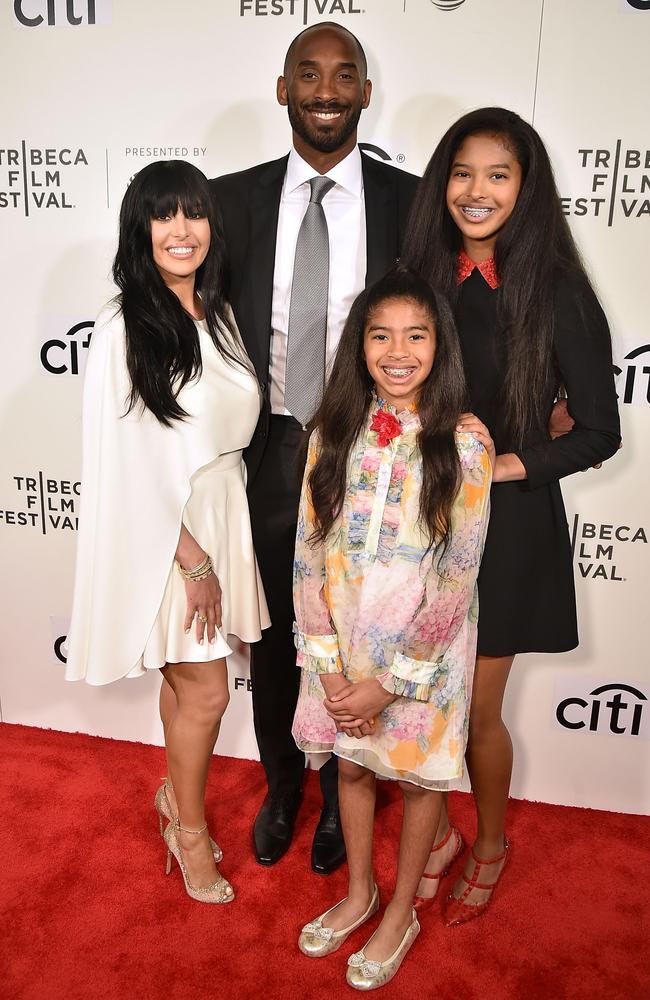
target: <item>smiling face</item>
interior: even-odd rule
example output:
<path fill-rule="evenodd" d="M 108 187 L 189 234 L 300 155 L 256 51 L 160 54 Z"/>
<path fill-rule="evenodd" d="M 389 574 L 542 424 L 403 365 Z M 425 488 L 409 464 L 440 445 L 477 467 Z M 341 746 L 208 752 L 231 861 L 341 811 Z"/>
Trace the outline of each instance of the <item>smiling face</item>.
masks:
<path fill-rule="evenodd" d="M 513 152 L 504 145 L 505 138 L 497 135 L 475 134 L 465 139 L 454 156 L 447 187 L 447 207 L 452 218 L 462 235 L 465 250 L 472 260 L 479 263 L 493 255 L 498 234 L 514 209 L 522 182 L 522 172 L 521 167 Z"/>
<path fill-rule="evenodd" d="M 280 104 L 288 107 L 289 118 L 294 134 L 294 145 L 299 154 L 309 161 L 310 150 L 322 153 L 340 152 L 340 160 L 353 149 L 356 143 L 356 131 L 361 112 L 370 103 L 371 83 L 365 77 L 365 68 L 360 51 L 353 37 L 343 30 L 328 26 L 306 31 L 289 51 L 285 72 L 278 80 L 277 97 Z"/>
<path fill-rule="evenodd" d="M 378 395 L 400 410 L 416 402 L 420 389 L 432 370 L 436 349 L 435 322 L 425 307 L 410 299 L 388 299 L 381 303 L 370 314 L 364 330 L 364 355 L 369 373 L 375 384 Z"/>
<path fill-rule="evenodd" d="M 178 208 L 175 214 L 152 219 L 151 224 L 151 232 L 153 259 L 165 282 L 170 288 L 182 282 L 193 281 L 195 273 L 205 259 L 210 246 L 210 225 L 207 218 L 197 213 L 187 216 Z"/>

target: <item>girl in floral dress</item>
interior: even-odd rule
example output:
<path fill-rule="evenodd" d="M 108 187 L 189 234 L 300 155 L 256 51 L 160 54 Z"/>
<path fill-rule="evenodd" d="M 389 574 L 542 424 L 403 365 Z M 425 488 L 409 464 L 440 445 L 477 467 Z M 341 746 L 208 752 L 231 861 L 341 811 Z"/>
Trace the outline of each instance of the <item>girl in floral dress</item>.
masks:
<path fill-rule="evenodd" d="M 412 904 L 439 818 L 442 792 L 456 786 L 462 774 L 476 640 L 476 580 L 488 515 L 493 443 L 479 419 L 464 414 L 464 433 L 456 433 L 465 396 L 462 362 L 449 306 L 421 278 L 400 267 L 358 297 L 351 310 L 321 407 L 313 420 L 300 507 L 294 568 L 295 635 L 302 678 L 293 735 L 302 750 L 338 754 L 340 808 L 349 866 L 348 896 L 302 929 L 299 947 L 313 957 L 329 954 L 380 908 L 371 859 L 376 775 L 398 781 L 405 798 L 395 891 L 370 942 L 348 960 L 347 983 L 359 989 L 374 989 L 391 980 L 420 929 Z"/>

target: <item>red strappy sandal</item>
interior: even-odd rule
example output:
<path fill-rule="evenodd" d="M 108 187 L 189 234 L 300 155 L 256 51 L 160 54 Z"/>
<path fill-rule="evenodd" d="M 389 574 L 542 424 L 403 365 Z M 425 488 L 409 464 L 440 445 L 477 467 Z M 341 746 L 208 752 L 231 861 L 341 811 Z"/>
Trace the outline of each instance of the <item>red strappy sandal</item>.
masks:
<path fill-rule="evenodd" d="M 434 845 L 431 850 L 431 855 L 435 854 L 445 846 L 453 835 L 456 842 L 456 848 L 445 869 L 435 873 L 423 873 L 422 877 L 431 880 L 439 880 L 448 874 L 454 862 L 461 852 L 464 846 L 464 842 L 461 834 L 455 826 L 450 826 L 448 833 L 438 845 Z M 414 898 L 413 907 L 416 911 L 421 912 L 430 907 L 435 899 L 437 894 L 438 886 L 436 886 L 436 890 L 431 897 L 424 897 L 416 895 Z"/>
<path fill-rule="evenodd" d="M 464 872 L 460 875 L 467 887 L 459 897 L 453 897 L 453 893 L 448 896 L 443 909 L 443 922 L 448 927 L 465 923 L 479 917 L 487 908 L 493 896 L 493 892 L 501 877 L 506 866 L 511 845 L 506 837 L 504 837 L 504 849 L 501 854 L 491 859 L 479 859 L 472 848 L 471 855 L 474 861 L 475 865 L 471 878 L 468 878 Z M 491 883 L 478 882 L 481 866 L 493 864 L 503 860 L 504 863 L 495 882 Z M 473 888 L 491 890 L 490 895 L 484 902 L 473 904 L 464 902 Z"/>

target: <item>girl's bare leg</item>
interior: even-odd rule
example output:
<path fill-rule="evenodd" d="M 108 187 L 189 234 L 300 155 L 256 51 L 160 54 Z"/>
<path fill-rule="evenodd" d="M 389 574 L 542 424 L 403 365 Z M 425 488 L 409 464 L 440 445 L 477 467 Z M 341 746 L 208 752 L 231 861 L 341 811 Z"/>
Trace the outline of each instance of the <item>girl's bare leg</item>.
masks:
<path fill-rule="evenodd" d="M 191 830 L 198 830 L 205 825 L 205 789 L 208 771 L 221 720 L 229 699 L 226 660 L 222 659 L 204 663 L 189 663 L 167 664 L 163 670 L 165 682 L 172 686 L 177 705 L 165 727 L 165 737 L 169 775 L 173 786 L 181 827 Z M 180 842 L 190 881 L 196 887 L 203 887 L 215 882 L 217 873 L 207 830 L 198 835 L 179 832 Z M 164 711 L 171 706 L 171 699 L 166 695 Z"/>
<path fill-rule="evenodd" d="M 339 757 L 339 807 L 347 854 L 349 884 L 347 897 L 333 911 L 323 923 L 338 930 L 351 924 L 367 910 L 373 894 L 374 880 L 372 856 L 376 782 L 375 772 Z"/>
<path fill-rule="evenodd" d="M 423 788 L 407 782 L 399 782 L 404 796 L 404 810 L 400 842 L 396 885 L 392 898 L 385 911 L 383 918 L 372 939 L 364 949 L 364 953 L 369 960 L 384 961 L 396 950 L 413 919 L 413 898 L 429 855 L 434 836 L 440 819 L 441 793 Z"/>

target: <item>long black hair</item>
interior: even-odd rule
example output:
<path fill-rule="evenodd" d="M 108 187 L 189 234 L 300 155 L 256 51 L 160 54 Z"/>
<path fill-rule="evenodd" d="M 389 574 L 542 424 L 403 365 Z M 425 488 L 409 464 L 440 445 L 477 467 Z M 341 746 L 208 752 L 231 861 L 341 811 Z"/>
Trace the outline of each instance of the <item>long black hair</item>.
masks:
<path fill-rule="evenodd" d="M 554 328 L 554 292 L 560 272 L 579 274 L 589 284 L 560 202 L 548 153 L 537 131 L 514 112 L 501 108 L 482 108 L 464 115 L 443 135 L 425 171 L 410 212 L 402 260 L 447 296 L 453 306 L 457 298 L 456 263 L 463 239 L 446 206 L 446 190 L 455 156 L 466 137 L 483 134 L 497 138 L 517 159 L 523 177 L 515 207 L 496 239 L 495 262 L 499 277 L 498 320 L 506 343 L 507 371 L 503 388 L 504 426 L 513 446 L 521 444 L 528 429 L 545 425 L 548 415 L 543 412 L 543 401 L 551 364 Z"/>
<path fill-rule="evenodd" d="M 371 404 L 374 384 L 367 367 L 364 354 L 364 332 L 374 310 L 389 300 L 409 300 L 424 308 L 435 325 L 436 351 L 432 370 L 420 389 L 417 405 L 421 426 L 418 443 L 422 458 L 422 483 L 420 499 L 420 522 L 430 538 L 430 546 L 442 544 L 442 553 L 449 542 L 451 508 L 460 484 L 460 466 L 454 436 L 458 418 L 465 404 L 465 382 L 458 340 L 450 307 L 442 295 L 412 271 L 400 266 L 394 269 L 356 298 L 346 322 L 323 400 L 308 429 L 318 431 L 320 442 L 319 456 L 310 474 L 309 484 L 316 522 L 313 542 L 326 538 L 342 508 L 346 490 L 348 457 L 353 444 L 362 430 Z"/>
<path fill-rule="evenodd" d="M 234 332 L 227 314 L 224 296 L 224 244 L 207 179 L 199 169 L 185 160 L 151 162 L 137 173 L 126 192 L 121 205 L 118 248 L 113 265 L 113 277 L 120 291 L 118 298 L 126 329 L 126 360 L 132 389 L 127 401 L 127 413 L 139 403 L 154 414 L 162 425 L 171 426 L 173 420 L 188 416 L 176 398 L 184 385 L 201 374 L 202 365 L 199 339 L 194 320 L 182 306 L 176 294 L 167 287 L 153 259 L 151 221 L 181 211 L 188 217 L 197 214 L 208 219 L 210 227 L 210 246 L 205 259 L 196 272 L 195 289 L 200 290 L 208 331 L 218 350 L 233 365 L 245 364 L 224 341 L 224 327 L 232 336 Z"/>

